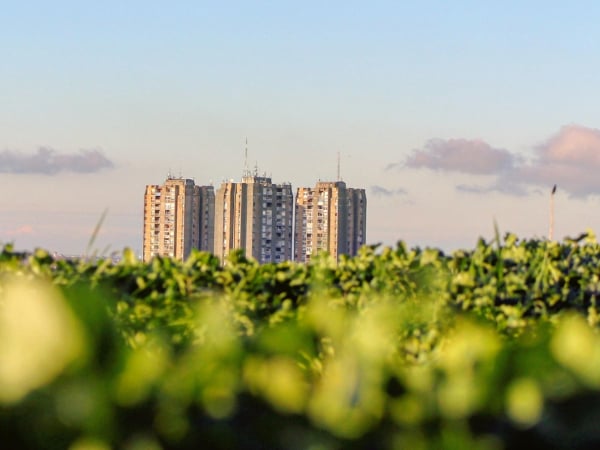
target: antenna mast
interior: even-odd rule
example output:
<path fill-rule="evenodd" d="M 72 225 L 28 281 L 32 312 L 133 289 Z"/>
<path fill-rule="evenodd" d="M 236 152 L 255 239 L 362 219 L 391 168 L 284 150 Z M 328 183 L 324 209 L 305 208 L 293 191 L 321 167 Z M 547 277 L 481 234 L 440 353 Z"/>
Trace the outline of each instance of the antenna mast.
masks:
<path fill-rule="evenodd" d="M 244 177 L 249 176 L 248 159 L 248 141 L 246 136 L 245 143 L 245 153 L 244 170 L 243 175 Z"/>
<path fill-rule="evenodd" d="M 555 183 L 551 192 L 550 197 L 550 215 L 549 236 L 549 240 L 551 241 L 553 240 L 554 224 L 554 195 L 556 192 L 557 187 Z"/>
<path fill-rule="evenodd" d="M 341 181 L 341 168 L 340 157 L 340 153 L 338 150 L 337 155 L 337 181 Z"/>

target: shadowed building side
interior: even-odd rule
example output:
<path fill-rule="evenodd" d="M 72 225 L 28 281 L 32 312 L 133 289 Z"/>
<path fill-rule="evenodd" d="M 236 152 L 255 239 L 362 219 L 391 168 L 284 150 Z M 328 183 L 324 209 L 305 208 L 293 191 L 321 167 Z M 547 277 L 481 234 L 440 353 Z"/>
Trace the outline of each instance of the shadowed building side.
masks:
<path fill-rule="evenodd" d="M 215 213 L 215 194 L 213 186 L 195 186 L 195 190 L 194 194 L 198 213 L 193 215 L 197 219 L 198 249 L 212 253 L 214 253 L 214 235 Z"/>
<path fill-rule="evenodd" d="M 348 212 L 348 255 L 356 255 L 361 247 L 366 244 L 366 220 L 367 202 L 365 189 L 351 188 L 347 188 Z"/>

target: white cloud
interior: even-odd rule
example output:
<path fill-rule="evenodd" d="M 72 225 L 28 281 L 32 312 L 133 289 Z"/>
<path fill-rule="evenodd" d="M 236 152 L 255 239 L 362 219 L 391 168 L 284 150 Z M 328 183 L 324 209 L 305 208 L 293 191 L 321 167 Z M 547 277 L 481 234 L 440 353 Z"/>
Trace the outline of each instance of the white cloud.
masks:
<path fill-rule="evenodd" d="M 551 188 L 555 184 L 561 189 L 573 196 L 582 197 L 600 193 L 600 130 L 576 125 L 562 127 L 559 132 L 543 143 L 535 148 L 536 156 L 533 160 L 516 168 L 511 178 L 515 182 L 527 185 L 533 185 Z"/>
<path fill-rule="evenodd" d="M 390 197 L 395 196 L 406 195 L 407 191 L 401 188 L 393 189 L 388 189 L 378 185 L 374 185 L 370 187 L 370 192 L 374 195 L 380 197 Z"/>
<path fill-rule="evenodd" d="M 462 192 L 478 194 L 497 192 L 512 195 L 526 195 L 528 187 L 551 189 L 555 183 L 559 189 L 575 197 L 584 197 L 600 193 L 600 130 L 576 125 L 563 126 L 555 135 L 534 148 L 535 154 L 531 160 L 526 161 L 518 155 L 507 150 L 495 148 L 481 140 L 455 139 L 435 139 L 428 141 L 422 149 L 416 150 L 401 164 L 390 164 L 388 168 L 402 166 L 408 168 L 427 168 L 438 171 L 455 172 L 472 175 L 490 175 L 496 178 L 487 185 L 465 184 L 456 185 L 456 189 Z"/>
<path fill-rule="evenodd" d="M 515 156 L 506 150 L 494 148 L 482 140 L 452 139 L 447 140 L 441 139 L 433 139 L 428 141 L 422 149 L 415 150 L 404 162 L 404 166 L 412 168 L 426 168 L 443 171 L 449 171 L 480 175 L 495 174 L 510 169 L 515 161 Z"/>
<path fill-rule="evenodd" d="M 99 150 L 81 150 L 76 153 L 62 153 L 46 147 L 41 147 L 35 153 L 29 154 L 7 150 L 0 152 L 0 173 L 27 174 L 37 173 L 38 174 L 53 175 L 63 171 L 81 173 L 92 173 L 104 169 L 113 168 L 114 164 Z"/>

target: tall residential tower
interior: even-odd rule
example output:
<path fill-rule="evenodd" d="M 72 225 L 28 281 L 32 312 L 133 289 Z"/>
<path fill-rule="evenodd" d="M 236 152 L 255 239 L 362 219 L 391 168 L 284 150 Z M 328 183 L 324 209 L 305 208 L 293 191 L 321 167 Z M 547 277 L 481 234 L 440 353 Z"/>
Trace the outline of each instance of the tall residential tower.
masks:
<path fill-rule="evenodd" d="M 347 188 L 343 181 L 327 182 L 319 181 L 314 188 L 298 188 L 296 197 L 295 214 L 294 259 L 299 262 L 308 262 L 313 254 L 322 251 L 326 251 L 336 259 L 342 254 L 355 255 L 360 247 L 366 243 L 366 195 L 364 189 Z"/>
<path fill-rule="evenodd" d="M 256 172 L 252 175 L 246 170 L 241 182 L 225 181 L 217 191 L 215 203 L 215 227 L 214 254 L 222 260 L 234 249 L 243 249 L 247 257 L 253 257 L 261 263 L 279 262 L 292 259 L 292 233 L 293 195 L 290 183 L 273 184 L 270 177 L 258 176 Z"/>
<path fill-rule="evenodd" d="M 192 179 L 176 178 L 169 175 L 163 185 L 147 185 L 145 190 L 144 211 L 143 255 L 144 261 L 148 261 L 155 256 L 168 256 L 182 260 L 187 258 L 193 248 L 213 252 L 214 230 L 214 190 L 212 186 L 196 186 Z"/>

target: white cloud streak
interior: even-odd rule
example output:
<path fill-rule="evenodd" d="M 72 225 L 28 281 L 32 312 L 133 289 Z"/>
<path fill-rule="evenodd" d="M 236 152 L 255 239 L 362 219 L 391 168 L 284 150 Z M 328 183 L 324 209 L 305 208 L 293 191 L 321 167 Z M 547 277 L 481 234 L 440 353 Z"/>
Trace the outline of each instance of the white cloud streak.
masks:
<path fill-rule="evenodd" d="M 401 188 L 395 189 L 388 189 L 378 185 L 374 185 L 370 187 L 370 191 L 374 196 L 381 197 L 389 197 L 405 195 L 407 194 L 407 191 Z"/>
<path fill-rule="evenodd" d="M 523 196 L 527 195 L 527 190 L 517 184 L 511 183 L 496 183 L 488 186 L 474 185 L 460 184 L 455 187 L 457 191 L 466 193 L 475 194 L 479 194 L 498 193 L 511 195 L 516 196 Z"/>
<path fill-rule="evenodd" d="M 27 154 L 17 151 L 5 150 L 0 153 L 0 173 L 25 174 L 35 174 L 54 175 L 61 172 L 92 173 L 105 169 L 113 168 L 114 164 L 100 150 L 81 150 L 75 153 L 62 153 L 47 147 L 41 147 L 35 153 Z"/>

